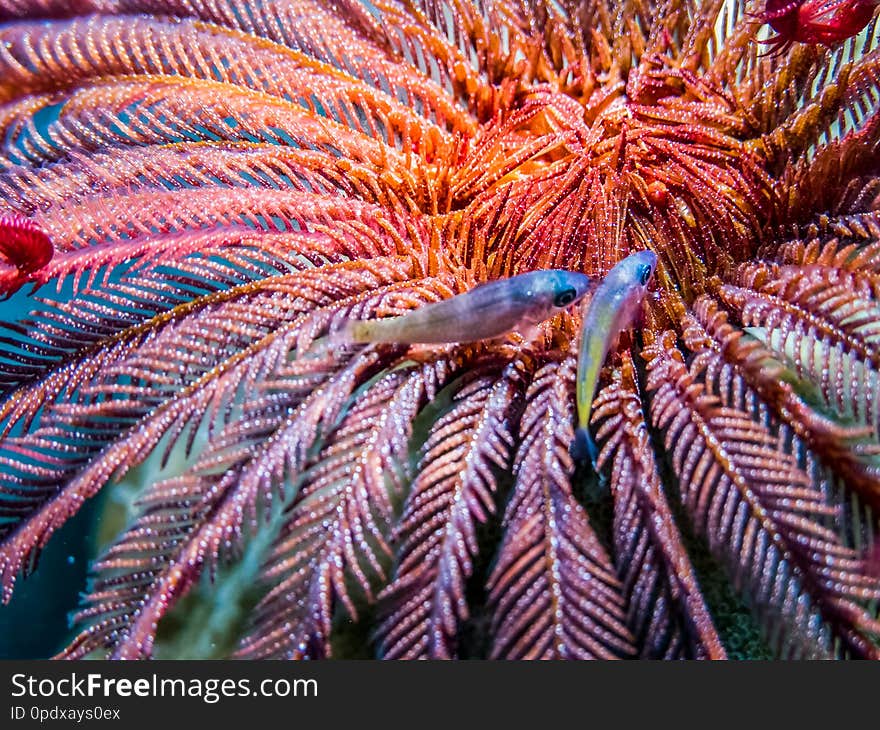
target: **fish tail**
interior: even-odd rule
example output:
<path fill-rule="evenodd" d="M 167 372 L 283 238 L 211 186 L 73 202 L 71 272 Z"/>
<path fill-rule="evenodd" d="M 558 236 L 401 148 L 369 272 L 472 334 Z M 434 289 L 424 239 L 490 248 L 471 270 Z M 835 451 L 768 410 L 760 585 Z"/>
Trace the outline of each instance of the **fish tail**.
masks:
<path fill-rule="evenodd" d="M 595 467 L 598 456 L 598 450 L 587 428 L 580 427 L 575 430 L 574 439 L 570 447 L 570 453 L 573 459 L 577 461 L 584 461 L 588 458 Z"/>
<path fill-rule="evenodd" d="M 327 342 L 330 347 L 340 347 L 366 341 L 363 337 L 364 322 L 349 319 L 344 321 L 342 325 L 329 334 Z"/>

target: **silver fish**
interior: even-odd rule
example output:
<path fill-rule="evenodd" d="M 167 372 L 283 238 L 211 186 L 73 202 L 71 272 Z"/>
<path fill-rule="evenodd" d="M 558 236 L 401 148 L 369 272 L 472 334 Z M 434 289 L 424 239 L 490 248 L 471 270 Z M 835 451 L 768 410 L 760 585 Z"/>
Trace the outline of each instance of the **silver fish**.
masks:
<path fill-rule="evenodd" d="M 370 320 L 349 320 L 332 336 L 336 343 L 373 343 L 434 344 L 457 342 L 473 342 L 497 337 L 513 330 L 529 332 L 542 322 L 579 301 L 593 287 L 593 279 L 583 274 L 565 270 L 540 270 L 482 284 L 469 291 L 442 301 L 426 305 L 402 316 Z"/>
<path fill-rule="evenodd" d="M 581 332 L 576 383 L 576 400 L 578 415 L 578 424 L 571 450 L 573 458 L 581 460 L 589 457 L 595 466 L 598 451 L 589 431 L 589 425 L 592 403 L 603 363 L 620 332 L 631 325 L 647 292 L 648 285 L 657 265 L 657 257 L 653 252 L 646 250 L 632 254 L 615 265 L 597 288 L 584 313 Z"/>

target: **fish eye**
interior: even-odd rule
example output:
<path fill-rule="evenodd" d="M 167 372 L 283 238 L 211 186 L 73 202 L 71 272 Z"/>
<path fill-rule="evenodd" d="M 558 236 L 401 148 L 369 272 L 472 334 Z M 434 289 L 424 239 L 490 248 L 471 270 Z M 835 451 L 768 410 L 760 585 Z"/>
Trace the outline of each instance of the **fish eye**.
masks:
<path fill-rule="evenodd" d="M 577 294 L 575 288 L 566 288 L 557 294 L 554 299 L 554 306 L 559 307 L 565 307 L 571 304 L 576 298 Z"/>
<path fill-rule="evenodd" d="M 641 285 L 643 286 L 647 285 L 651 277 L 653 272 L 653 268 L 649 265 L 643 265 L 640 270 L 639 275 L 639 280 Z"/>

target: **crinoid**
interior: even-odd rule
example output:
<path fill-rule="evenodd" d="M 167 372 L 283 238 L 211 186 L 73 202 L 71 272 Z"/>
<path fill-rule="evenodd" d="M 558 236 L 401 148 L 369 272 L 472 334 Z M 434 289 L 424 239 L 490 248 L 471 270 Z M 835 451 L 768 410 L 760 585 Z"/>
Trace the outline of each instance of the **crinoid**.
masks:
<path fill-rule="evenodd" d="M 763 57 L 752 6 L 737 0 L 593 1 L 235 0 L 0 0 L 1 201 L 51 235 L 55 257 L 28 278 L 42 287 L 27 320 L 6 326 L 1 355 L 0 575 L 6 601 L 52 534 L 88 500 L 155 454 L 188 453 L 184 468 L 143 488 L 132 521 L 97 560 L 66 656 L 150 657 L 165 617 L 193 587 L 251 560 L 261 592 L 237 639 L 239 657 L 326 657 L 345 617 L 367 622 L 367 646 L 382 657 L 450 657 L 478 653 L 505 658 L 725 657 L 725 643 L 696 556 L 711 554 L 764 629 L 767 646 L 776 656 L 878 656 L 880 581 L 871 560 L 880 498 L 880 237 L 878 164 L 880 77 L 877 24 L 834 48 L 796 44 L 775 59 Z M 321 348 L 320 340 L 344 319 L 396 315 L 492 279 L 541 268 L 567 268 L 600 277 L 624 256 L 649 247 L 660 259 L 654 288 L 637 325 L 610 354 L 593 407 L 601 479 L 596 489 L 570 459 L 579 314 L 575 310 L 546 322 L 537 336 L 463 345 Z"/>
<path fill-rule="evenodd" d="M 767 0 L 763 10 L 755 16 L 760 22 L 768 24 L 777 33 L 765 40 L 771 54 L 782 53 L 797 42 L 832 46 L 861 32 L 871 20 L 878 4 L 876 0 Z"/>

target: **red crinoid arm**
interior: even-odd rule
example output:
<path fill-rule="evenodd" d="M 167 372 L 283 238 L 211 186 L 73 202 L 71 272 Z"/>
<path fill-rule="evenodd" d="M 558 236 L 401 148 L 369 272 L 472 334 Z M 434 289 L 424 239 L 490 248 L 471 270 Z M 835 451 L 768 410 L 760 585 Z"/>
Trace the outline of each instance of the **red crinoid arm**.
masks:
<path fill-rule="evenodd" d="M 53 248 L 50 238 L 35 222 L 16 213 L 1 213 L 0 218 L 0 257 L 11 266 L 0 269 L 0 292 L 6 295 L 10 294 L 23 284 L 28 275 L 44 267 L 53 257 Z"/>
<path fill-rule="evenodd" d="M 799 10 L 799 39 L 803 42 L 813 42 L 828 45 L 843 41 L 857 34 L 866 26 L 873 16 L 877 4 L 876 0 L 807 0 Z"/>
<path fill-rule="evenodd" d="M 858 34 L 872 18 L 877 4 L 874 0 L 768 0 L 763 11 L 755 15 L 762 23 L 766 23 L 778 33 L 764 42 L 770 45 L 768 55 L 782 54 L 795 42 L 830 45 L 843 41 Z"/>
<path fill-rule="evenodd" d="M 798 38 L 799 10 L 802 0 L 767 0 L 764 8 L 761 12 L 750 15 L 762 24 L 767 24 L 778 33 L 761 42 L 769 47 L 763 55 L 772 56 L 781 55 L 787 51 Z"/>
<path fill-rule="evenodd" d="M 763 11 L 759 15 L 765 23 L 773 24 L 781 19 L 793 16 L 796 16 L 801 7 L 805 4 L 805 0 L 768 0 Z M 772 26 L 778 30 L 775 25 Z"/>
<path fill-rule="evenodd" d="M 35 222 L 16 213 L 1 213 L 0 218 L 0 256 L 21 271 L 29 273 L 39 270 L 51 260 L 53 253 L 53 248 L 50 238 Z"/>

